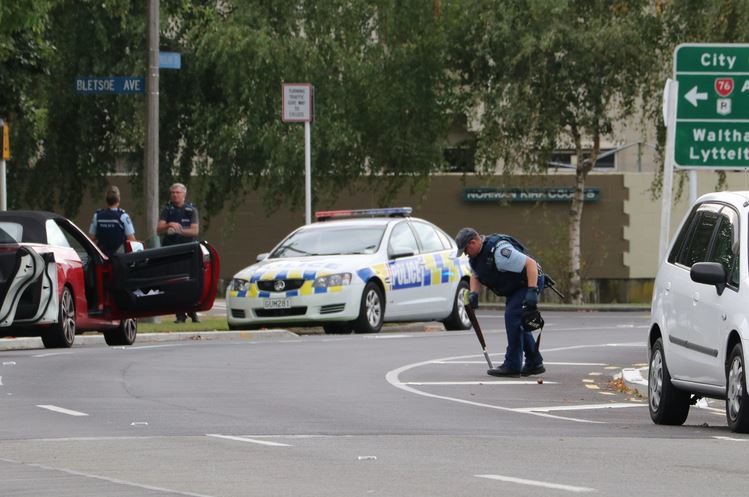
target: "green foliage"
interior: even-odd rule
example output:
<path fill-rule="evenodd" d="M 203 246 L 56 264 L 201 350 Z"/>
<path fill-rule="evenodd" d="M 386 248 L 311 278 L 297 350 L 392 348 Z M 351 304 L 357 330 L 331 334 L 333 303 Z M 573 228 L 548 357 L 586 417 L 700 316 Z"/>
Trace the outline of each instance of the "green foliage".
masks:
<path fill-rule="evenodd" d="M 574 148 L 577 135 L 590 147 L 597 136 L 611 134 L 614 121 L 632 115 L 645 83 L 652 77 L 655 62 L 654 49 L 657 45 L 658 25 L 655 17 L 649 14 L 646 1 L 613 2 L 604 0 L 562 0 L 551 2 L 542 0 L 500 1 L 484 0 L 451 3 L 448 16 L 454 18 L 450 32 L 458 41 L 452 44 L 451 62 L 464 85 L 470 89 L 464 101 L 465 112 L 471 112 L 477 102 L 482 102 L 479 156 L 491 171 L 499 160 L 509 169 L 534 170 L 547 161 L 552 149 Z"/>

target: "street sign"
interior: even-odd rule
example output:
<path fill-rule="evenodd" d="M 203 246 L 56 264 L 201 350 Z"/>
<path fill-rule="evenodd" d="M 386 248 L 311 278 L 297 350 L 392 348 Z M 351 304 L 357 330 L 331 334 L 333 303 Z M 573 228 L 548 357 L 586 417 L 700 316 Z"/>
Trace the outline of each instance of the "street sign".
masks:
<path fill-rule="evenodd" d="M 99 94 L 103 93 L 122 94 L 133 94 L 145 92 L 145 81 L 143 77 L 76 77 L 75 82 L 75 92 L 81 94 Z"/>
<path fill-rule="evenodd" d="M 159 51 L 159 69 L 181 69 L 181 54 L 178 52 L 169 52 Z"/>
<path fill-rule="evenodd" d="M 675 166 L 702 169 L 734 169 L 749 168 L 749 44 L 681 44 L 674 51 L 674 76 L 678 86 L 674 148 Z"/>
<path fill-rule="evenodd" d="M 305 83 L 301 84 L 282 84 L 282 122 L 311 122 L 313 118 L 313 88 L 311 84 Z"/>

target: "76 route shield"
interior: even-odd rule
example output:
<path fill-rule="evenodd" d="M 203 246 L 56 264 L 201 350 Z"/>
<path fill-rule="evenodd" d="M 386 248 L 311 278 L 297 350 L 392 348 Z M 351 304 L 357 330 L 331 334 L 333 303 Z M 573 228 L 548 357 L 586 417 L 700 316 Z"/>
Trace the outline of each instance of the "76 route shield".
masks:
<path fill-rule="evenodd" d="M 734 88 L 734 82 L 732 78 L 717 78 L 714 84 L 715 90 L 721 97 L 725 97 L 729 96 L 732 92 Z"/>

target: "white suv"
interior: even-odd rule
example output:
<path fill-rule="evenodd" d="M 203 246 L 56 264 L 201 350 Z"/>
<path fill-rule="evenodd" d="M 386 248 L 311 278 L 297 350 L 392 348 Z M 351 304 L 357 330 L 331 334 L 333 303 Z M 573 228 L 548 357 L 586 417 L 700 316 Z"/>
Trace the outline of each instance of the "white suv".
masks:
<path fill-rule="evenodd" d="M 690 405 L 701 397 L 725 399 L 728 426 L 734 432 L 749 432 L 749 396 L 746 389 L 744 348 L 749 338 L 749 301 L 748 244 L 749 192 L 720 192 L 701 196 L 684 220 L 655 279 L 648 344 L 649 356 L 649 407 L 651 418 L 656 424 L 679 425 L 686 421 Z"/>

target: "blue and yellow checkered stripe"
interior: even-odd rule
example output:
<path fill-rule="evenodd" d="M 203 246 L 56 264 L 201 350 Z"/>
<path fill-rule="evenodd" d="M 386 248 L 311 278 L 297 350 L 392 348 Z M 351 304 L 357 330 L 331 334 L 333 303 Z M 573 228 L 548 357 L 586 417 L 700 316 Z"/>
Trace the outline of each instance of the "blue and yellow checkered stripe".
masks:
<path fill-rule="evenodd" d="M 466 275 L 470 275 L 471 270 L 466 258 L 458 258 L 446 251 L 444 252 L 424 255 L 418 262 L 423 264 L 422 281 L 400 286 L 393 286 L 393 279 L 394 267 L 400 261 L 388 261 L 360 269 L 355 273 L 361 280 L 365 282 L 376 276 L 385 283 L 386 291 L 396 291 L 402 288 L 408 288 L 446 284 L 454 284 Z M 232 290 L 228 293 L 231 297 L 248 298 L 268 298 L 282 294 L 284 298 L 325 293 L 335 293 L 343 291 L 343 285 L 319 288 L 313 288 L 313 283 L 317 277 L 335 274 L 337 271 L 283 271 L 258 271 L 250 277 L 248 288 L 242 291 Z M 257 281 L 270 281 L 279 279 L 303 279 L 304 283 L 299 289 L 282 292 L 259 291 Z"/>

